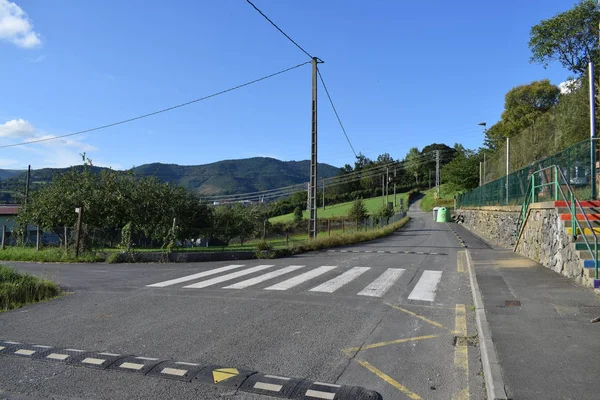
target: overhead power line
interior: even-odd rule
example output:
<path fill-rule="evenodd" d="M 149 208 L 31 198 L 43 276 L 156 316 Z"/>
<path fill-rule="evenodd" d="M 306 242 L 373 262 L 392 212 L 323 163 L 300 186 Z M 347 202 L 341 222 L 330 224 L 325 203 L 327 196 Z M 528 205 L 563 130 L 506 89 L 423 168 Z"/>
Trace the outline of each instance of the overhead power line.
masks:
<path fill-rule="evenodd" d="M 295 41 L 280 28 L 269 18 L 257 7 L 249 0 L 245 0 L 258 12 L 270 23 L 281 33 L 297 47 L 303 52 L 310 58 L 314 58 L 303 48 Z"/>
<path fill-rule="evenodd" d="M 146 114 L 97 127 L 76 132 L 63 135 L 11 144 L 5 145 L 0 145 L 0 149 L 49 141 L 96 131 L 142 119 L 183 107 L 211 98 L 242 88 L 276 76 L 295 69 L 310 63 L 309 61 L 294 66 L 266 76 L 254 80 L 210 95 L 206 96 L 183 103 L 163 109 Z"/>
<path fill-rule="evenodd" d="M 321 73 L 319 69 L 317 67 L 317 71 L 322 84 L 330 103 L 338 121 L 341 128 L 356 158 L 358 156 L 349 138 L 340 118 L 332 99 L 323 78 Z"/>

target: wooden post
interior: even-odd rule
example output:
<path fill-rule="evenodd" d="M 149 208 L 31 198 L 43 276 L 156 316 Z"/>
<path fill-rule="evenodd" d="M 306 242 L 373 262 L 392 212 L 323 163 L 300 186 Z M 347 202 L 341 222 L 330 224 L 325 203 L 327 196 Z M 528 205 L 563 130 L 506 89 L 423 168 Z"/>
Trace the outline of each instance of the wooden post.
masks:
<path fill-rule="evenodd" d="M 6 225 L 3 225 L 2 232 L 1 245 L 1 249 L 4 250 L 5 250 L 5 243 L 6 229 Z"/>
<path fill-rule="evenodd" d="M 332 220 L 328 219 L 328 236 L 331 236 L 331 221 Z"/>
<path fill-rule="evenodd" d="M 75 257 L 77 258 L 79 254 L 80 240 L 81 235 L 82 219 L 83 209 L 83 205 L 82 205 L 76 209 L 76 212 L 78 212 L 77 227 L 77 229 L 75 241 Z"/>
<path fill-rule="evenodd" d="M 68 231 L 66 225 L 64 228 L 64 243 L 65 251 L 69 250 L 68 249 Z"/>
<path fill-rule="evenodd" d="M 286 231 L 286 236 L 285 234 L 286 242 L 286 248 L 289 244 L 289 235 L 287 229 Z"/>
<path fill-rule="evenodd" d="M 342 219 L 342 232 L 345 233 L 345 220 Z"/>
<path fill-rule="evenodd" d="M 40 249 L 40 238 L 41 240 L 40 234 L 40 230 L 39 223 L 36 228 L 36 251 L 39 251 Z"/>

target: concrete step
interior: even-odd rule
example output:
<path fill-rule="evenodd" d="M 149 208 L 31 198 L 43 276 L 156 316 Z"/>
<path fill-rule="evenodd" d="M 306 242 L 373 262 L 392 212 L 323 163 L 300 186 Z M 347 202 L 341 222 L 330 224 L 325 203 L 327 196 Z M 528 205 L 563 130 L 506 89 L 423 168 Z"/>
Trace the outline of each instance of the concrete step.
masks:
<path fill-rule="evenodd" d="M 600 279 L 594 279 L 594 280 L 593 284 L 595 289 L 600 289 Z"/>
<path fill-rule="evenodd" d="M 588 229 L 590 228 L 585 227 L 582 232 L 582 230 L 578 228 L 576 228 L 576 234 L 580 235 L 578 234 L 592 235 L 592 230 Z M 573 229 L 570 227 L 566 227 L 566 230 L 567 234 L 572 235 L 573 233 Z M 600 234 L 600 227 L 594 227 L 593 230 L 593 232 L 597 234 L 597 235 Z"/>
<path fill-rule="evenodd" d="M 589 222 L 589 226 L 587 221 L 578 221 L 578 225 L 582 228 L 590 228 L 590 224 L 592 228 L 600 227 L 600 220 L 592 220 L 590 221 Z M 564 227 L 569 228 L 571 227 L 572 221 L 568 220 L 570 221 L 563 221 L 563 223 Z"/>
<path fill-rule="evenodd" d="M 589 215 L 590 214 L 600 214 L 600 207 L 582 207 L 584 212 Z M 570 214 L 571 212 L 570 208 L 566 207 L 558 207 L 557 209 L 560 215 L 561 214 Z M 575 212 L 577 213 L 581 213 L 581 209 L 578 207 L 576 207 Z"/>
<path fill-rule="evenodd" d="M 585 250 L 582 250 L 577 252 L 581 260 L 593 260 L 592 252 L 591 254 L 590 251 L 585 248 Z M 592 264 L 593 266 L 593 263 Z"/>
<path fill-rule="evenodd" d="M 579 214 L 575 214 L 578 221 L 586 221 L 586 217 L 590 222 L 593 221 L 600 221 L 600 213 L 589 213 L 583 214 L 577 213 Z M 573 216 L 569 213 L 561 213 L 560 215 L 560 219 L 564 221 L 571 221 Z"/>
<path fill-rule="evenodd" d="M 575 244 L 575 249 L 579 251 L 587 251 L 589 252 L 587 244 L 583 240 L 582 238 L 580 242 L 578 237 L 578 240 Z M 589 238 L 588 239 L 588 244 L 589 242 L 591 248 L 593 249 L 595 244 L 594 241 L 593 237 Z M 598 245 L 598 249 L 600 252 L 600 239 Z"/>
<path fill-rule="evenodd" d="M 588 207 L 600 207 L 600 201 L 589 200 L 583 201 L 580 200 L 580 205 L 585 208 Z M 569 207 L 571 202 L 561 201 L 554 201 L 555 207 Z"/>
<path fill-rule="evenodd" d="M 594 260 L 592 259 L 585 259 L 587 260 L 583 260 L 583 267 L 587 269 L 595 269 L 594 262 Z M 599 268 L 600 266 L 600 260 L 599 262 Z"/>

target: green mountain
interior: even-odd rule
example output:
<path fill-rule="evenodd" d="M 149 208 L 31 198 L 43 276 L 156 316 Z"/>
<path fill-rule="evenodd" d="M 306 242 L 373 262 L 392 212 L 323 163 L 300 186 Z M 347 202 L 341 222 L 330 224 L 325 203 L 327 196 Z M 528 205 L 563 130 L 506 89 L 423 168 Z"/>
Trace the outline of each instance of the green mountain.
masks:
<path fill-rule="evenodd" d="M 257 157 L 248 159 L 232 160 L 226 160 L 204 165 L 188 166 L 173 164 L 152 163 L 132 168 L 134 174 L 141 177 L 154 176 L 163 181 L 178 184 L 191 191 L 205 195 L 246 193 L 272 189 L 308 182 L 309 178 L 310 161 L 282 161 L 272 158 Z M 27 171 L 9 171 L 0 169 L 0 202 L 8 202 L 13 193 L 22 193 Z M 63 172 L 68 169 L 46 168 L 32 171 L 30 185 L 32 190 L 51 181 L 55 174 Z M 339 168 L 326 164 L 318 163 L 318 178 L 337 176 L 339 172 Z M 95 172 L 102 171 L 102 167 L 93 167 Z"/>

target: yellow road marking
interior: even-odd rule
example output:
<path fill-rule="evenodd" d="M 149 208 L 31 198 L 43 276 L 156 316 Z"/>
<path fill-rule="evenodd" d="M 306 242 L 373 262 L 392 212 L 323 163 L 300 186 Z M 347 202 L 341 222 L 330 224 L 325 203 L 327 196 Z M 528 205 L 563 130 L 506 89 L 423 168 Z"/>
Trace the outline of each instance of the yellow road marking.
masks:
<path fill-rule="evenodd" d="M 426 340 L 436 338 L 441 335 L 426 335 L 428 336 L 423 336 L 407 338 L 388 341 L 376 343 L 359 347 L 354 347 L 343 350 L 346 354 L 361 350 L 366 350 L 385 346 L 395 344 L 405 343 L 408 342 Z"/>
<path fill-rule="evenodd" d="M 455 348 L 454 363 L 456 368 L 464 372 L 464 383 L 461 388 L 452 398 L 454 400 L 468 400 L 470 397 L 470 393 L 468 377 L 469 373 L 468 358 L 468 344 L 464 342 L 462 343 L 457 343 Z M 467 335 L 466 312 L 466 308 L 464 304 L 456 304 L 455 331 L 453 332 L 459 336 L 466 337 Z"/>
<path fill-rule="evenodd" d="M 432 325 L 443 329 L 447 329 L 441 324 L 427 318 L 405 309 L 388 303 L 384 303 L 387 305 L 393 308 L 406 313 L 424 321 Z"/>
<path fill-rule="evenodd" d="M 464 251 L 460 251 L 458 252 L 457 253 L 457 272 L 462 273 L 466 272 L 465 271 L 465 260 L 466 254 Z"/>
<path fill-rule="evenodd" d="M 213 379 L 213 380 L 215 384 L 233 377 L 239 375 L 239 371 L 237 369 L 233 368 L 220 368 L 212 371 Z"/>
<path fill-rule="evenodd" d="M 406 387 L 375 367 L 366 361 L 360 360 L 355 360 L 355 361 L 387 383 L 393 386 L 406 395 L 411 399 L 415 400 L 419 400 L 423 399 L 420 396 L 406 388 Z"/>

